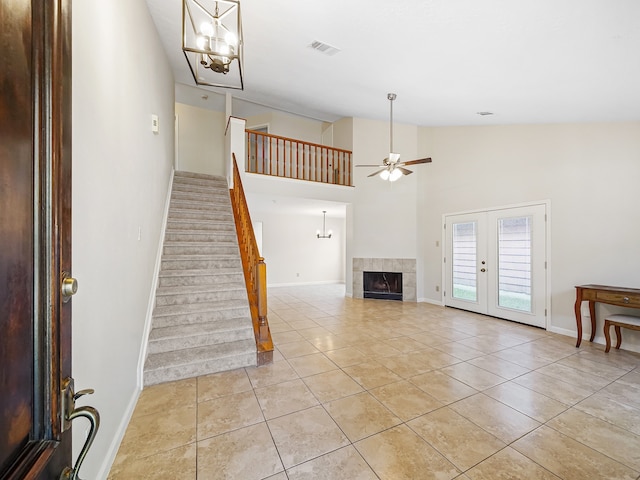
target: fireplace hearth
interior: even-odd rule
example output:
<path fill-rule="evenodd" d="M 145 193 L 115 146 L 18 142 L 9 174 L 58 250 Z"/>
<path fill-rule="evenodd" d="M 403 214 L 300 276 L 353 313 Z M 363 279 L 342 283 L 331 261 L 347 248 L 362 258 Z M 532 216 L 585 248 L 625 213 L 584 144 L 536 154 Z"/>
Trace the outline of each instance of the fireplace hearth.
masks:
<path fill-rule="evenodd" d="M 403 290 L 402 273 L 398 272 L 379 272 L 363 271 L 363 297 L 377 299 L 394 300 L 403 301 Z"/>

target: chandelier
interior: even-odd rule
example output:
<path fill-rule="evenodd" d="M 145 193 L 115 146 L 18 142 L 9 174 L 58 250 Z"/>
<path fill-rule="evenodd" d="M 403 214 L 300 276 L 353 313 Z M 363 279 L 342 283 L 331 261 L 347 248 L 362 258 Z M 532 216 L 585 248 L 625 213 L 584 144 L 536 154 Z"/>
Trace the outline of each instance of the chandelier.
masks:
<path fill-rule="evenodd" d="M 182 49 L 196 84 L 199 85 L 228 88 L 243 90 L 243 42 L 239 0 L 183 0 L 182 17 Z"/>
<path fill-rule="evenodd" d="M 318 239 L 329 239 L 332 237 L 332 233 L 330 229 L 327 233 L 326 228 L 326 211 L 323 211 L 323 225 L 322 234 L 319 229 L 316 233 Z"/>

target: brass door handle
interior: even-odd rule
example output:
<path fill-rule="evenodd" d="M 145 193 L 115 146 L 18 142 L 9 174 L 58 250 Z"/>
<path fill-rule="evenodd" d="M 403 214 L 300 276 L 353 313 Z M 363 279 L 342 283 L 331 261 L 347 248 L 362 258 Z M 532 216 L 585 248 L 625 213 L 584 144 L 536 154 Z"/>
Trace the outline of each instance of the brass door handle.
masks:
<path fill-rule="evenodd" d="M 81 480 L 78 475 L 83 462 L 96 436 L 100 423 L 100 417 L 98 411 L 92 406 L 75 407 L 75 401 L 83 395 L 95 393 L 93 389 L 86 389 L 78 392 L 74 392 L 74 384 L 73 379 L 65 379 L 63 384 L 61 413 L 63 414 L 63 430 L 69 428 L 72 421 L 79 417 L 84 417 L 88 419 L 90 423 L 90 429 L 87 437 L 73 468 L 67 466 L 60 475 L 59 480 Z"/>
<path fill-rule="evenodd" d="M 76 279 L 72 277 L 68 276 L 69 275 L 64 271 L 62 275 L 61 290 L 63 304 L 69 301 L 70 297 L 74 295 L 77 291 L 78 287 L 78 283 Z"/>

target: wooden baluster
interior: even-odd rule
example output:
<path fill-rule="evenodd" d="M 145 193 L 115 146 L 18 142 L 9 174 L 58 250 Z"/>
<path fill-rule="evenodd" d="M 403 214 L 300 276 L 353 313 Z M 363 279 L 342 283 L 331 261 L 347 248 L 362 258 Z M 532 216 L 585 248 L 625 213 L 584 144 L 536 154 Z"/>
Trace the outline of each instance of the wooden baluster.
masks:
<path fill-rule="evenodd" d="M 261 340 L 268 338 L 267 310 L 266 265 L 263 257 L 259 257 L 256 266 L 256 277 L 257 285 L 256 283 L 259 327 L 259 335 Z"/>

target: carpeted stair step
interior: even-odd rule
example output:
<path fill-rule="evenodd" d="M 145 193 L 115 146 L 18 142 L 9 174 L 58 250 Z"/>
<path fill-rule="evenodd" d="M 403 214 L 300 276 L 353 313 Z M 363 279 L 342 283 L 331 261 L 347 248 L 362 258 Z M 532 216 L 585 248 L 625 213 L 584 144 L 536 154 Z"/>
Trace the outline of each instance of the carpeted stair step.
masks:
<path fill-rule="evenodd" d="M 236 284 L 240 284 L 244 285 L 244 276 L 242 271 L 236 268 L 225 268 L 227 269 L 207 270 L 208 269 L 200 270 L 195 269 L 183 270 L 168 270 L 160 272 L 158 286 L 161 287 L 170 287 L 192 285 Z"/>
<path fill-rule="evenodd" d="M 169 214 L 173 213 L 176 210 L 189 210 L 194 211 L 205 210 L 208 212 L 218 212 L 222 213 L 227 212 L 231 213 L 228 205 L 219 203 L 214 200 L 207 200 L 205 197 L 198 200 L 176 200 L 172 199 L 170 203 Z"/>
<path fill-rule="evenodd" d="M 180 350 L 218 344 L 231 341 L 232 342 L 254 338 L 253 328 L 247 326 L 243 319 L 231 318 L 203 324 L 188 324 L 154 329 L 149 338 L 149 354 L 161 353 L 176 350 Z"/>
<path fill-rule="evenodd" d="M 228 243 L 218 242 L 216 245 L 209 242 L 202 243 L 194 242 L 185 242 L 183 243 L 165 243 L 163 250 L 163 255 L 229 255 L 239 254 L 237 243 Z"/>
<path fill-rule="evenodd" d="M 236 233 L 232 231 L 195 232 L 191 231 L 167 231 L 165 234 L 165 244 L 194 242 L 201 243 L 209 242 L 216 243 L 233 243 L 237 244 L 237 240 Z"/>
<path fill-rule="evenodd" d="M 246 301 L 247 297 L 246 287 L 243 284 L 237 285 L 202 285 L 198 286 L 166 287 L 158 288 L 156 295 L 156 307 L 173 306 L 215 302 L 229 300 L 235 300 Z"/>
<path fill-rule="evenodd" d="M 243 268 L 239 254 L 236 255 L 163 255 L 161 262 L 161 271 L 170 270 L 201 269 Z"/>
<path fill-rule="evenodd" d="M 168 218 L 167 223 L 167 231 L 184 230 L 207 231 L 235 231 L 235 225 L 233 221 L 233 216 L 228 220 L 222 218 L 218 215 L 199 214 L 187 213 L 181 213 L 180 215 L 172 218 Z"/>
<path fill-rule="evenodd" d="M 248 318 L 250 322 L 250 313 L 248 301 L 241 303 L 236 300 L 227 300 L 213 303 L 199 303 L 187 305 L 172 305 L 155 307 L 153 315 L 153 328 L 160 328 L 174 325 L 195 324 L 234 318 Z"/>
<path fill-rule="evenodd" d="M 235 369 L 256 364 L 256 350 L 255 339 L 244 340 L 188 349 L 149 355 L 145 363 L 145 369 L 144 382 L 145 386 L 199 376 L 217 372 Z"/>

